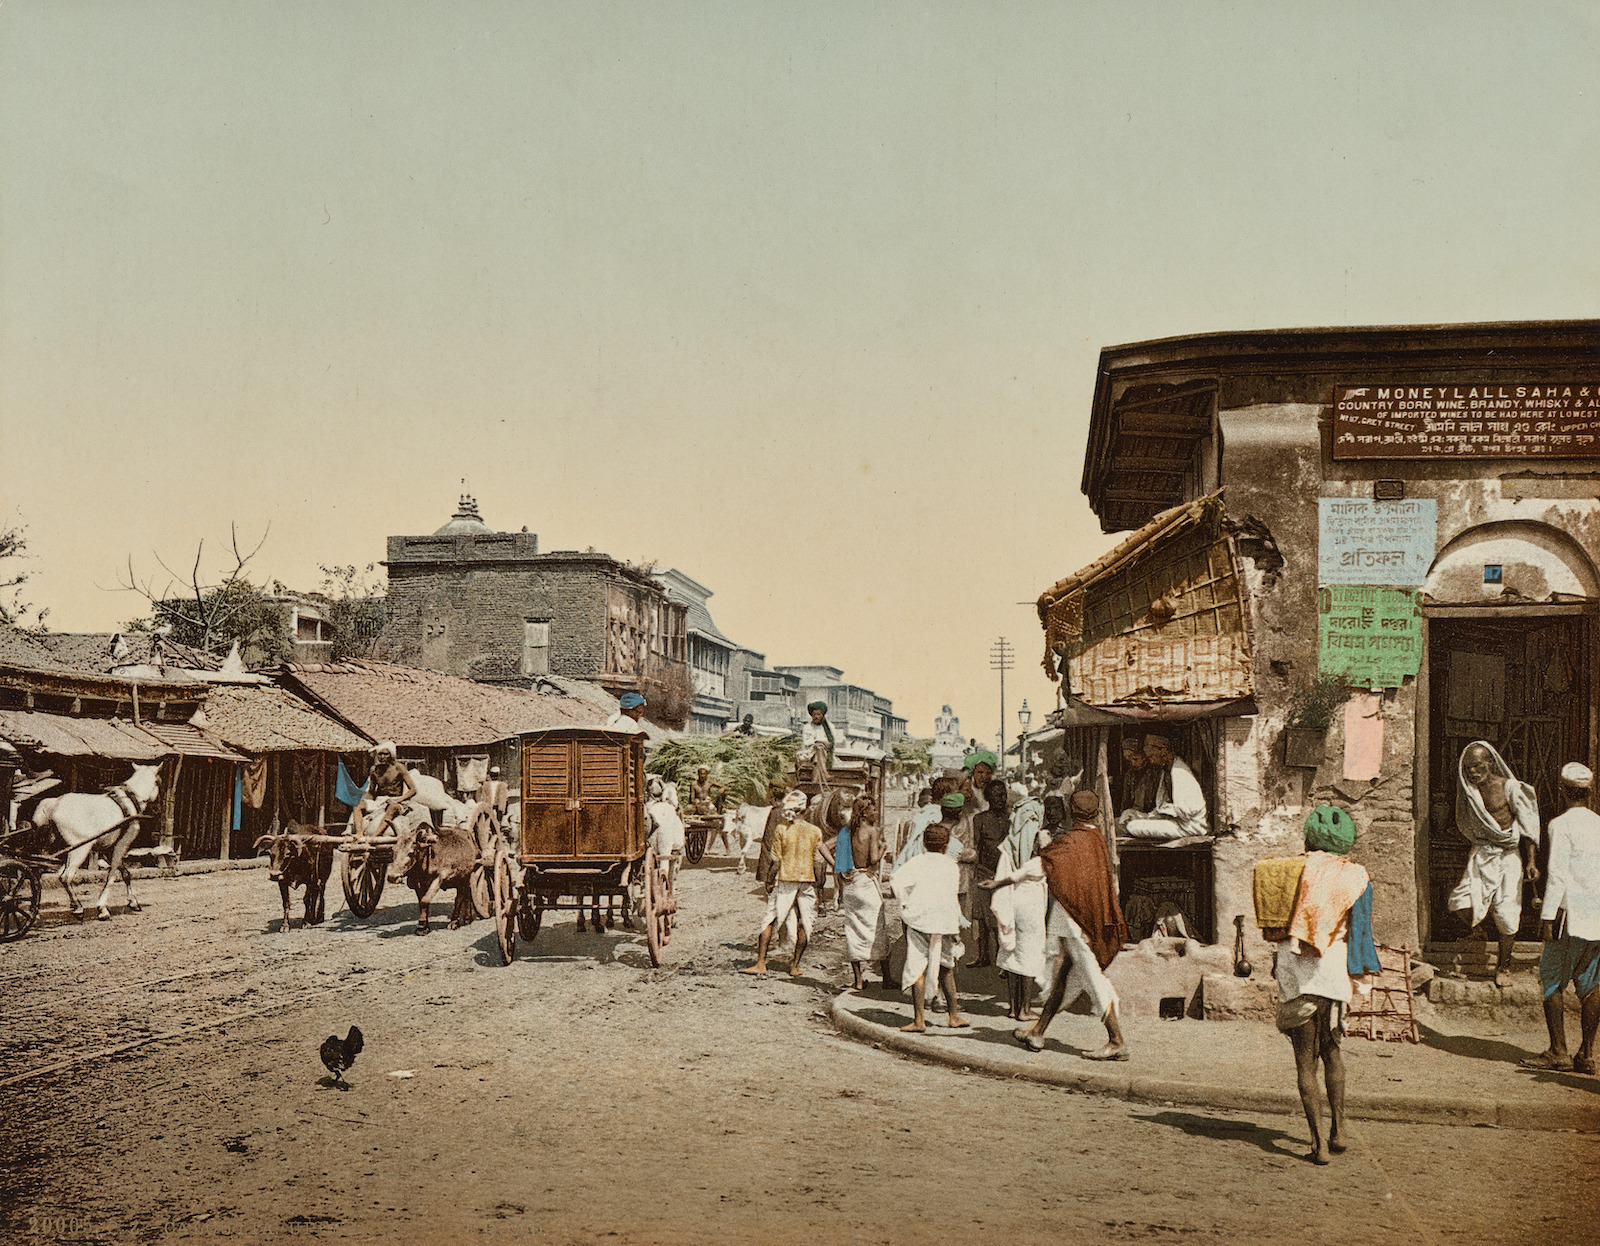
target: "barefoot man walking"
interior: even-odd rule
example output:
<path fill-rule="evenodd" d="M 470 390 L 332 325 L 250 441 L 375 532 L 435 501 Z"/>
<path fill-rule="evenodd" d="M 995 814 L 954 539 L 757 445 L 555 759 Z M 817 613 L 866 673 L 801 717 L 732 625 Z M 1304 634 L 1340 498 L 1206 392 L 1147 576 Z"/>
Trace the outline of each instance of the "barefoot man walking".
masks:
<path fill-rule="evenodd" d="M 1097 1052 L 1087 1054 L 1088 1059 L 1125 1061 L 1129 1057 L 1118 1017 L 1116 992 L 1104 973 L 1125 941 L 1127 930 L 1118 901 L 1109 856 L 1097 821 L 1099 802 L 1093 791 L 1081 790 L 1073 794 L 1068 805 L 1074 825 L 1038 853 L 1051 896 L 1046 928 L 1047 944 L 1053 946 L 1054 969 L 1049 994 L 1034 1025 L 1013 1032 L 1016 1040 L 1033 1051 L 1043 1051 L 1045 1032 L 1060 1009 L 1087 994 L 1093 1012 L 1105 1025 L 1108 1043 Z"/>
<path fill-rule="evenodd" d="M 959 866 L 946 853 L 951 823 L 941 822 L 929 827 L 924 834 L 926 851 L 897 869 L 891 880 L 891 888 L 899 903 L 907 938 L 907 951 L 901 981 L 912 992 L 914 1020 L 900 1029 L 915 1032 L 926 1031 L 925 1010 L 929 972 L 942 983 L 948 1009 L 947 1026 L 961 1029 L 971 1024 L 959 1015 L 955 975 L 956 941 L 962 919 L 958 900 Z M 943 808 L 958 815 L 965 801 L 961 794 L 953 793 L 943 798 Z"/>
<path fill-rule="evenodd" d="M 816 888 L 813 872 L 813 855 L 820 851 L 831 868 L 833 856 L 822 843 L 822 830 L 813 824 L 797 818 L 808 802 L 805 794 L 797 790 L 790 792 L 783 802 L 782 821 L 772 832 L 772 858 L 775 864 L 775 884 L 768 898 L 766 917 L 759 936 L 757 961 L 740 972 L 758 975 L 766 973 L 767 957 L 772 938 L 792 911 L 798 914 L 799 923 L 790 970 L 791 976 L 799 976 L 801 959 L 806 948 L 816 915 Z"/>

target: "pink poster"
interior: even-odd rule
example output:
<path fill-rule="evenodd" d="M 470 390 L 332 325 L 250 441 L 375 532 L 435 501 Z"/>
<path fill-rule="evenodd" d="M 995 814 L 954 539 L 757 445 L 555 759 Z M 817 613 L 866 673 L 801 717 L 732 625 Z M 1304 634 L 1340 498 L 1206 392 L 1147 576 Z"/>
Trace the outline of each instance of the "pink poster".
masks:
<path fill-rule="evenodd" d="M 1345 707 L 1344 757 L 1343 778 L 1350 780 L 1371 780 L 1379 777 L 1382 761 L 1384 728 L 1381 713 L 1381 698 L 1377 694 L 1361 692 L 1354 695 Z"/>

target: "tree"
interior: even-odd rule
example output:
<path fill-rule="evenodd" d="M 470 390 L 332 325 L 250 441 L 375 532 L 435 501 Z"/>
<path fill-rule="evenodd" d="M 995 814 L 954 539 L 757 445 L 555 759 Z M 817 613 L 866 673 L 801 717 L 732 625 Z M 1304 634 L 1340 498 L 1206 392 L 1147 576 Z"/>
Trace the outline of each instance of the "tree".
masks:
<path fill-rule="evenodd" d="M 36 631 L 44 631 L 48 608 L 41 610 L 25 599 L 25 587 L 32 575 L 32 570 L 22 564 L 28 561 L 28 540 L 25 526 L 8 526 L 0 530 L 0 623 Z"/>
<path fill-rule="evenodd" d="M 318 565 L 323 575 L 322 592 L 316 595 L 328 601 L 330 622 L 333 628 L 332 658 L 336 661 L 352 657 L 371 657 L 386 622 L 386 605 L 383 587 L 374 575 L 376 564 L 371 562 L 359 570 L 355 565 Z"/>
<path fill-rule="evenodd" d="M 894 771 L 901 774 L 915 774 L 924 773 L 932 769 L 931 755 L 932 739 L 905 736 L 896 740 L 892 748 L 892 763 Z"/>
<path fill-rule="evenodd" d="M 247 554 L 240 549 L 236 525 L 231 525 L 229 564 L 214 578 L 202 574 L 205 540 L 200 539 L 191 569 L 186 575 L 172 570 L 158 554 L 155 560 L 169 578 L 158 590 L 158 577 L 137 578 L 131 556 L 122 589 L 140 594 L 152 610 L 147 618 L 131 620 L 126 626 L 129 631 L 165 630 L 174 641 L 215 654 L 226 654 L 235 642 L 247 660 L 259 665 L 286 661 L 292 654 L 292 642 L 286 631 L 281 607 L 270 599 L 270 594 L 284 592 L 286 587 L 274 580 L 268 589 L 251 582 L 247 566 L 266 542 L 267 532 Z"/>

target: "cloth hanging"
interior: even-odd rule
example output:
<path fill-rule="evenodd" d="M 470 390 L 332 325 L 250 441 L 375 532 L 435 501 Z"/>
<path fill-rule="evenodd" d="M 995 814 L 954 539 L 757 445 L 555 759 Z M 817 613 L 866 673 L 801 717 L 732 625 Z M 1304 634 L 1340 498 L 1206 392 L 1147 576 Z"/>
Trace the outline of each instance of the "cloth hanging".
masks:
<path fill-rule="evenodd" d="M 291 775 L 292 802 L 296 810 L 306 819 L 314 821 L 320 805 L 320 782 L 322 759 L 320 754 L 311 752 L 295 752 L 293 756 Z"/>
<path fill-rule="evenodd" d="M 266 797 L 268 759 L 264 756 L 241 767 L 241 785 L 243 802 L 253 809 L 261 809 Z"/>
<path fill-rule="evenodd" d="M 1287 934 L 1314 948 L 1317 954 L 1325 953 L 1341 934 L 1341 924 L 1370 882 L 1367 871 L 1361 866 L 1337 856 L 1314 851 L 1308 852 L 1294 911 Z"/>
<path fill-rule="evenodd" d="M 473 793 L 478 791 L 488 779 L 489 755 L 459 755 L 455 759 L 457 774 L 456 788 L 463 793 Z"/>
<path fill-rule="evenodd" d="M 1254 904 L 1256 925 L 1265 930 L 1283 931 L 1287 929 L 1292 918 L 1305 864 L 1303 855 L 1289 858 L 1269 858 L 1255 863 L 1252 872 L 1252 895 Z"/>
<path fill-rule="evenodd" d="M 338 762 L 335 795 L 337 801 L 352 808 L 360 804 L 362 788 L 353 781 L 341 757 Z"/>
<path fill-rule="evenodd" d="M 242 816 L 243 778 L 244 768 L 236 764 L 234 771 L 231 829 L 236 832 L 241 828 Z"/>
<path fill-rule="evenodd" d="M 1349 974 L 1353 977 L 1382 972 L 1382 966 L 1377 954 L 1372 931 L 1373 890 L 1370 882 L 1350 910 L 1347 964 Z"/>

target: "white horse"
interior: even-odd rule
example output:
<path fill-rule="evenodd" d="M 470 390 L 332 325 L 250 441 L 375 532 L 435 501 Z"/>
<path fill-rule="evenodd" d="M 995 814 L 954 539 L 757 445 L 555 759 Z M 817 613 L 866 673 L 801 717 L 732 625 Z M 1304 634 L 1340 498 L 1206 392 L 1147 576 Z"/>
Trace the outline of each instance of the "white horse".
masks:
<path fill-rule="evenodd" d="M 106 880 L 97 902 L 99 920 L 109 920 L 108 898 L 115 876 L 120 875 L 127 888 L 127 910 L 136 912 L 142 909 L 133 894 L 131 873 L 124 864 L 124 857 L 139 833 L 140 821 L 131 820 L 111 838 L 110 832 L 122 821 L 143 812 L 157 799 L 160 789 L 160 764 L 134 767 L 131 777 L 105 794 L 71 793 L 39 802 L 34 815 L 35 827 L 53 827 L 68 849 L 66 861 L 58 875 L 67 894 L 72 915 L 82 918 L 83 912 L 70 884 L 92 850 L 105 851 L 109 841 L 110 859 Z"/>

